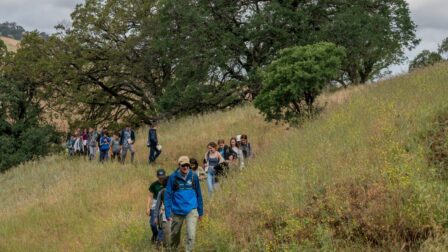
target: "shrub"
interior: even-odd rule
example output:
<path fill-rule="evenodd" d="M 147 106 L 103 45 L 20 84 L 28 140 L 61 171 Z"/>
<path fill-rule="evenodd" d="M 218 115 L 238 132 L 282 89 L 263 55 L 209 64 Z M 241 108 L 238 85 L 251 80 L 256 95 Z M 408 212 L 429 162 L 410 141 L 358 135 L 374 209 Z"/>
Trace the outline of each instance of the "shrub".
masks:
<path fill-rule="evenodd" d="M 267 121 L 284 121 L 293 125 L 297 125 L 304 116 L 310 116 L 316 111 L 314 105 L 316 98 L 327 84 L 336 77 L 340 69 L 343 58 L 345 54 L 343 49 L 331 43 L 320 43 L 312 45 L 288 48 L 281 51 L 278 59 L 272 62 L 262 74 L 263 87 L 260 93 L 254 101 L 255 106 L 261 111 Z"/>

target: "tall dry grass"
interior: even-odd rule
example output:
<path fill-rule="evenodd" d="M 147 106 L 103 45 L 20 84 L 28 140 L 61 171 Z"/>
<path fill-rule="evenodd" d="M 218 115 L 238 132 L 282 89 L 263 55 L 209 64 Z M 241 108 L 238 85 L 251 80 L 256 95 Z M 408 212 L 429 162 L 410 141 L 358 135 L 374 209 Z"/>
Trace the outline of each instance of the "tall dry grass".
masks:
<path fill-rule="evenodd" d="M 137 163 L 122 166 L 115 163 L 100 164 L 79 159 L 68 160 L 65 156 L 53 156 L 12 169 L 0 177 L 0 251 L 148 251 L 154 249 L 150 246 L 145 204 L 148 184 L 155 179 L 155 169 L 161 166 L 172 172 L 180 154 L 202 159 L 208 142 L 242 133 L 247 133 L 257 155 L 243 172 L 234 172 L 222 183 L 220 191 L 212 198 L 205 197 L 206 216 L 199 226 L 196 246 L 198 251 L 245 251 L 381 249 L 392 250 L 418 248 L 436 250 L 446 247 L 446 230 L 448 201 L 446 182 L 436 179 L 426 160 L 425 134 L 434 127 L 433 120 L 439 112 L 448 109 L 448 66 L 444 64 L 364 88 L 351 89 L 322 98 L 329 103 L 321 116 L 297 129 L 286 130 L 285 126 L 266 123 L 252 106 L 161 123 L 158 132 L 163 151 L 156 166 L 147 166 L 146 129 L 137 132 Z"/>

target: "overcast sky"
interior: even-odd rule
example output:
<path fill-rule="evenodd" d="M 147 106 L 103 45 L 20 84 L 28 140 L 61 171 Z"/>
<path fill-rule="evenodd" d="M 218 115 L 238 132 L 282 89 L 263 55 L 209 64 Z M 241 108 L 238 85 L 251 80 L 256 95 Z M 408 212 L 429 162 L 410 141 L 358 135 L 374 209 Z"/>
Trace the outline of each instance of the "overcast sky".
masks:
<path fill-rule="evenodd" d="M 27 30 L 32 30 L 37 29 L 51 34 L 54 30 L 53 27 L 58 23 L 70 21 L 70 15 L 77 3 L 82 3 L 84 0 L 0 0 L 0 22 L 12 21 L 22 26 Z M 423 49 L 436 50 L 438 44 L 444 38 L 448 37 L 448 0 L 408 0 L 411 10 L 413 20 L 418 26 L 417 34 L 422 40 L 420 45 L 411 52 L 407 52 L 407 56 L 411 59 Z M 392 69 L 394 73 L 407 72 L 407 64 L 399 66 L 394 66 Z"/>

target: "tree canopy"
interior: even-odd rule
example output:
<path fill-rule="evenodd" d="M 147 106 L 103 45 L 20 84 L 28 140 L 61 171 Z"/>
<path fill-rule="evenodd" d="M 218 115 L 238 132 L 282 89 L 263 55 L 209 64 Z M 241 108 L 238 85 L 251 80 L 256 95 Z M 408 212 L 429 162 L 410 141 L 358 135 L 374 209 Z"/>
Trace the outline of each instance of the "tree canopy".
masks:
<path fill-rule="evenodd" d="M 225 108 L 256 98 L 262 88 L 262 81 L 258 72 L 270 64 L 284 48 L 308 45 L 326 41 L 345 48 L 346 52 L 337 81 L 343 85 L 363 83 L 375 78 L 391 65 L 403 61 L 403 50 L 413 48 L 418 42 L 415 36 L 415 25 L 410 18 L 408 5 L 405 0 L 363 0 L 359 1 L 333 0 L 316 1 L 310 0 L 265 1 L 261 0 L 172 0 L 150 1 L 128 0 L 90 0 L 78 5 L 72 15 L 73 23 L 69 26 L 59 26 L 59 32 L 39 44 L 35 52 L 40 58 L 39 64 L 42 78 L 38 79 L 47 91 L 44 95 L 51 107 L 64 112 L 71 120 L 87 120 L 99 123 L 111 121 L 148 122 L 158 118 L 164 118 Z"/>

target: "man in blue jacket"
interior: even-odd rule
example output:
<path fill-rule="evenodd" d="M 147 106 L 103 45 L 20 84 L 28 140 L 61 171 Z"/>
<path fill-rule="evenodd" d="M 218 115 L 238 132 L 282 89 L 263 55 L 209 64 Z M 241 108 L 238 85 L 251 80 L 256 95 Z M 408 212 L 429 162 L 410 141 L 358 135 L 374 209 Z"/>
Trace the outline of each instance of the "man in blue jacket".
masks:
<path fill-rule="evenodd" d="M 186 222 L 187 234 L 186 251 L 193 251 L 197 221 L 201 221 L 203 214 L 203 203 L 201 190 L 198 176 L 190 170 L 190 159 L 186 156 L 179 157 L 179 168 L 169 177 L 165 193 L 165 214 L 167 219 L 171 224 L 171 247 L 177 249 L 180 243 L 182 225 L 185 220 Z"/>

